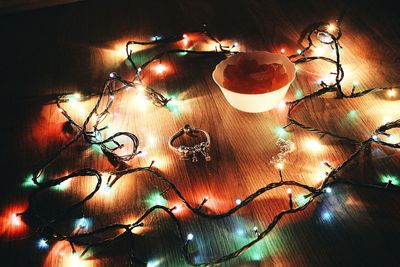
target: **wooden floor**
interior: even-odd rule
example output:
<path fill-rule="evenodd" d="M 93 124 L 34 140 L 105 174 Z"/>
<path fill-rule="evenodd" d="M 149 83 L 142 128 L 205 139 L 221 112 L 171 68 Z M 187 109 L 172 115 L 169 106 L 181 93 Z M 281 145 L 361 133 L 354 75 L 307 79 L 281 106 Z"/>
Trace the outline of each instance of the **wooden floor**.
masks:
<path fill-rule="evenodd" d="M 344 87 L 350 88 L 353 81 L 360 81 L 359 89 L 400 84 L 400 25 L 395 7 L 380 1 L 354 1 L 280 1 L 177 1 L 88 1 L 0 17 L 2 92 L 6 103 L 3 113 L 4 164 L 0 193 L 2 266 L 71 266 L 59 252 L 68 250 L 62 242 L 52 244 L 48 250 L 38 250 L 36 243 L 41 235 L 28 228 L 15 231 L 6 222 L 8 213 L 22 211 L 33 188 L 23 182 L 30 172 L 58 149 L 66 139 L 61 130 L 64 120 L 55 106 L 46 104 L 56 94 L 69 92 L 92 93 L 100 91 L 109 72 L 116 71 L 127 79 L 132 79 L 134 71 L 126 64 L 124 46 L 128 40 L 148 40 L 154 35 L 166 36 L 198 29 L 206 21 L 211 32 L 222 40 L 238 42 L 240 51 L 263 50 L 277 52 L 283 47 L 292 55 L 298 47 L 296 43 L 302 31 L 312 22 L 333 21 L 346 9 L 342 29 Z M 234 206 L 236 199 L 242 199 L 268 183 L 279 179 L 275 167 L 268 162 L 279 151 L 276 145 L 278 128 L 286 124 L 286 111 L 277 109 L 259 114 L 243 113 L 229 106 L 210 74 L 222 57 L 195 56 L 165 58 L 171 69 L 165 78 L 160 79 L 147 72 L 148 82 L 165 94 L 178 98 L 175 112 L 150 105 L 138 105 L 133 90 L 117 94 L 107 134 L 123 129 L 137 135 L 145 155 L 128 162 L 132 166 L 148 165 L 154 158 L 156 165 L 184 194 L 193 204 L 200 203 L 205 195 L 210 196 L 206 206 L 213 212 L 223 212 Z M 285 217 L 269 236 L 238 258 L 222 265 L 231 266 L 397 266 L 400 235 L 400 195 L 354 187 L 336 186 L 331 195 L 325 195 L 303 212 Z M 191 250 L 196 261 L 211 260 L 235 250 L 254 238 L 252 227 L 264 228 L 276 213 L 288 207 L 286 187 L 262 196 L 236 214 L 226 219 L 213 221 L 198 218 L 183 208 L 178 216 L 186 231 L 195 234 Z M 370 94 L 360 98 L 348 100 L 316 98 L 297 108 L 295 117 L 304 123 L 363 141 L 383 122 L 400 118 L 400 91 L 397 96 L 390 98 L 381 94 Z M 147 175 L 125 175 L 107 195 L 99 193 L 84 206 L 83 214 L 92 220 L 92 229 L 118 222 L 126 223 L 140 216 L 146 208 L 154 204 L 152 196 L 164 190 L 159 182 Z M 321 183 L 322 159 L 336 166 L 353 152 L 355 147 L 331 138 L 323 138 L 321 150 L 314 151 L 307 148 L 308 141 L 319 138 L 299 128 L 292 128 L 285 138 L 293 141 L 297 148 L 289 157 L 283 173 L 288 178 L 315 186 Z M 182 255 L 173 223 L 161 213 L 146 221 L 136 245 L 139 256 L 147 261 L 159 261 L 160 266 L 188 266 Z M 370 154 L 366 153 L 339 175 L 358 181 L 376 183 L 388 176 L 400 178 L 400 151 L 373 146 Z M 168 148 L 167 139 L 186 122 L 210 132 L 212 161 L 194 164 L 182 160 Z M 84 166 L 106 171 L 113 168 L 101 153 L 80 142 L 63 154 L 44 174 L 44 179 L 51 179 Z M 41 195 L 39 200 L 43 214 L 50 214 L 84 197 L 95 185 L 95 179 L 84 178 L 73 181 L 65 191 L 52 190 Z M 330 73 L 332 67 L 319 62 L 300 66 L 286 99 L 290 100 L 318 89 L 316 82 Z M 84 266 L 127 266 L 129 242 L 123 240 L 104 249 L 92 251 Z M 65 103 L 65 107 L 80 124 L 94 103 L 95 98 L 75 105 Z M 138 51 L 138 61 L 149 59 L 154 49 Z M 170 192 L 165 195 L 168 207 L 177 204 L 178 198 Z M 72 232 L 74 217 L 59 227 L 67 233 Z M 294 198 L 305 192 L 294 190 Z M 399 140 L 400 131 L 394 132 Z"/>

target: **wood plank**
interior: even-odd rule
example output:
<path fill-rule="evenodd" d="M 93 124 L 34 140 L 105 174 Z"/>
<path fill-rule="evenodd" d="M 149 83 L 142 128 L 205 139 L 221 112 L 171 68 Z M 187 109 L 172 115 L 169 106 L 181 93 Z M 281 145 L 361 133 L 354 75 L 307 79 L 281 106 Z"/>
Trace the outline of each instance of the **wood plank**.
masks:
<path fill-rule="evenodd" d="M 2 44 L 5 84 L 10 105 L 6 111 L 6 157 L 0 206 L 3 213 L 19 204 L 25 205 L 31 188 L 21 188 L 21 182 L 32 169 L 54 153 L 65 140 L 61 132 L 63 120 L 55 105 L 45 105 L 49 95 L 71 92 L 91 93 L 100 91 L 109 71 L 117 71 L 125 78 L 130 79 L 134 76 L 124 57 L 124 44 L 129 40 L 147 40 L 155 34 L 164 36 L 198 28 L 206 21 L 212 33 L 225 40 L 239 42 L 241 51 L 263 50 L 277 52 L 284 46 L 288 52 L 295 52 L 298 47 L 296 42 L 303 29 L 311 23 L 322 20 L 334 21 L 344 8 L 349 9 L 343 23 L 343 66 L 345 70 L 344 86 L 349 89 L 353 81 L 358 79 L 361 88 L 393 85 L 400 80 L 398 71 L 400 27 L 395 9 L 389 5 L 372 2 L 352 4 L 340 0 L 336 3 L 325 1 L 280 2 L 251 0 L 237 3 L 226 1 L 183 2 L 179 1 L 134 1 L 83 2 L 79 4 L 1 18 L 1 34 L 8 37 Z M 146 81 L 165 94 L 175 95 L 179 101 L 178 114 L 148 104 L 144 110 L 137 105 L 133 90 L 118 93 L 113 107 L 114 117 L 108 119 L 109 134 L 121 129 L 137 135 L 146 154 L 129 162 L 130 166 L 145 166 L 155 159 L 155 166 L 181 190 L 190 203 L 200 203 L 206 194 L 210 199 L 205 206 L 210 212 L 221 213 L 234 206 L 236 199 L 242 199 L 266 184 L 279 179 L 276 168 L 268 162 L 278 151 L 276 129 L 286 124 L 286 112 L 276 109 L 265 113 L 249 114 L 238 111 L 230 106 L 211 77 L 211 72 L 221 57 L 187 56 L 181 57 L 170 56 L 163 61 L 172 67 L 172 72 L 163 79 L 146 72 Z M 284 266 L 393 265 L 397 263 L 400 217 L 398 195 L 345 186 L 336 186 L 331 195 L 324 196 L 303 212 L 285 217 L 269 236 L 238 258 L 221 266 Z M 186 231 L 196 235 L 191 249 L 196 260 L 207 261 L 231 252 L 254 239 L 253 226 L 263 229 L 279 211 L 288 208 L 286 187 L 267 193 L 231 217 L 216 221 L 201 219 L 184 210 L 179 217 Z M 355 99 L 340 100 L 322 97 L 307 101 L 294 112 L 296 119 L 322 129 L 329 129 L 357 140 L 365 140 L 384 120 L 400 118 L 400 92 L 392 99 L 382 94 L 373 94 Z M 93 220 L 93 229 L 118 222 L 126 223 L 141 215 L 152 203 L 149 199 L 151 195 L 164 189 L 160 182 L 145 173 L 123 176 L 108 196 L 99 193 L 85 205 L 83 213 Z M 286 137 L 294 142 L 298 148 L 289 157 L 284 172 L 285 177 L 315 186 L 321 182 L 321 160 L 328 160 L 335 166 L 351 154 L 355 147 L 328 137 L 323 138 L 321 152 L 310 152 L 306 142 L 319 136 L 294 127 Z M 173 223 L 161 212 L 148 219 L 135 244 L 140 258 L 159 261 L 161 266 L 187 266 L 181 254 L 179 241 Z M 2 228 L 0 245 L 9 266 L 69 266 L 65 256 L 59 256 L 60 251 L 67 251 L 65 244 L 52 244 L 48 251 L 37 250 L 35 242 L 40 238 L 27 230 L 19 236 Z M 373 146 L 370 154 L 364 154 L 340 175 L 357 181 L 376 182 L 384 175 L 400 176 L 399 170 L 400 156 L 397 150 Z M 186 123 L 207 130 L 211 136 L 211 162 L 194 164 L 180 159 L 167 145 L 168 138 Z M 105 171 L 113 169 L 106 158 L 95 149 L 79 142 L 61 156 L 45 173 L 46 180 L 79 168 L 90 167 Z M 52 213 L 77 201 L 89 193 L 95 185 L 95 179 L 85 177 L 73 181 L 67 191 L 48 191 L 40 196 L 43 212 Z M 317 62 L 299 66 L 296 78 L 286 98 L 293 99 L 300 93 L 307 94 L 317 89 L 316 81 L 331 71 L 328 65 Z M 124 239 L 103 250 L 94 250 L 86 261 L 87 266 L 124 266 L 128 264 L 129 242 Z M 87 113 L 96 101 L 92 99 L 76 106 L 64 105 L 78 121 L 83 122 L 79 109 Z M 138 60 L 146 61 L 155 50 L 149 49 L 138 53 Z M 58 227 L 68 233 L 73 229 L 73 218 Z M 179 199 L 169 192 L 165 197 L 172 207 Z M 295 198 L 306 192 L 294 189 Z"/>

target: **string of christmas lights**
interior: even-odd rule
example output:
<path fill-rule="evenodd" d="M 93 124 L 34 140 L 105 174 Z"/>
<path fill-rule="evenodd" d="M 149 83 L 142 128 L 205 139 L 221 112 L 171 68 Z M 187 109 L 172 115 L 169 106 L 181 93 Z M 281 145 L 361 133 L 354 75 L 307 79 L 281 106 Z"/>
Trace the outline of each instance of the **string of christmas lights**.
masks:
<path fill-rule="evenodd" d="M 116 93 L 128 88 L 144 89 L 150 100 L 157 106 L 166 106 L 169 100 L 142 82 L 143 70 L 151 64 L 158 61 L 156 72 L 164 72 L 161 59 L 164 55 L 181 53 L 204 54 L 228 54 L 238 53 L 232 49 L 238 45 L 225 46 L 206 30 L 199 32 L 215 42 L 215 51 L 199 51 L 187 49 L 171 49 L 156 55 L 139 67 L 134 63 L 132 45 L 158 45 L 180 41 L 189 42 L 189 35 L 185 34 L 164 38 L 156 38 L 149 42 L 129 41 L 126 46 L 127 57 L 135 72 L 134 81 L 125 81 L 116 72 L 111 73 L 98 97 L 96 104 L 85 120 L 82 126 L 75 122 L 62 104 L 71 100 L 80 101 L 95 96 L 67 95 L 59 95 L 55 102 L 60 112 L 75 129 L 75 136 L 54 155 L 33 173 L 32 180 L 38 187 L 29 197 L 29 205 L 25 212 L 11 214 L 13 225 L 21 225 L 20 215 L 25 222 L 36 220 L 37 232 L 45 237 L 38 242 L 38 247 L 47 247 L 51 241 L 67 241 L 70 245 L 74 257 L 80 259 L 93 247 L 106 246 L 115 241 L 126 236 L 132 240 L 129 258 L 130 266 L 150 264 L 137 257 L 133 246 L 136 236 L 133 232 L 134 228 L 143 227 L 147 217 L 158 211 L 164 212 L 175 223 L 177 235 L 181 241 L 183 255 L 188 264 L 195 266 L 210 266 L 219 264 L 237 257 L 268 235 L 284 216 L 302 211 L 321 195 L 330 192 L 335 184 L 343 184 L 399 193 L 399 188 L 389 179 L 386 183 L 374 184 L 357 183 L 351 180 L 337 177 L 337 173 L 348 166 L 360 153 L 373 143 L 392 148 L 400 148 L 400 143 L 390 143 L 380 139 L 380 135 L 389 136 L 388 130 L 400 127 L 400 119 L 386 123 L 378 127 L 367 140 L 359 141 L 332 132 L 311 127 L 295 119 L 293 113 L 299 105 L 310 99 L 335 91 L 337 98 L 352 98 L 361 97 L 375 91 L 385 91 L 393 95 L 398 87 L 382 88 L 373 88 L 357 92 L 355 83 L 349 96 L 344 93 L 341 84 L 345 73 L 341 65 L 339 40 L 342 35 L 339 19 L 336 25 L 325 23 L 316 24 L 306 32 L 302 39 L 307 39 L 308 45 L 303 49 L 299 49 L 296 54 L 288 57 L 297 65 L 317 60 L 323 60 L 336 66 L 335 82 L 330 84 L 320 81 L 320 89 L 299 99 L 284 104 L 288 106 L 288 124 L 284 127 L 297 126 L 307 131 L 323 136 L 329 136 L 345 141 L 356 146 L 355 151 L 335 168 L 328 162 L 323 162 L 330 170 L 319 186 L 315 187 L 285 179 L 282 171 L 284 167 L 284 154 L 290 152 L 290 145 L 281 151 L 282 156 L 272 161 L 279 173 L 280 180 L 266 185 L 243 199 L 235 201 L 236 205 L 222 213 L 211 213 L 201 210 L 209 199 L 207 195 L 199 205 L 191 204 L 180 190 L 156 168 L 151 164 L 145 167 L 128 168 L 126 162 L 138 155 L 139 139 L 131 132 L 118 132 L 108 137 L 104 137 L 103 131 L 107 128 L 100 125 L 109 114 Z M 266 192 L 285 186 L 290 186 L 287 191 L 288 197 L 288 208 L 276 214 L 264 230 L 253 229 L 254 239 L 231 253 L 203 262 L 194 261 L 190 256 L 189 249 L 195 236 L 191 233 L 185 233 L 181 222 L 174 213 L 178 206 L 167 207 L 163 205 L 155 205 L 146 210 L 137 220 L 128 224 L 115 223 L 89 232 L 80 232 L 67 235 L 59 232 L 54 225 L 61 220 L 68 219 L 71 212 L 80 208 L 98 192 L 103 184 L 110 190 L 124 175 L 145 171 L 165 185 L 164 195 L 169 191 L 173 192 L 192 213 L 207 219 L 221 219 L 232 215 Z M 63 152 L 80 139 L 91 145 L 98 145 L 114 167 L 114 171 L 103 173 L 94 169 L 81 169 L 55 179 L 39 182 L 39 177 Z M 35 200 L 37 195 L 47 189 L 61 185 L 67 181 L 81 176 L 93 176 L 97 178 L 96 186 L 86 197 L 50 218 L 39 215 Z M 337 59 L 319 56 L 307 56 L 310 49 L 317 46 L 314 40 L 332 47 Z M 132 143 L 132 151 L 124 156 L 116 153 L 125 145 L 116 140 L 126 136 Z M 307 190 L 303 203 L 293 203 L 292 189 L 296 187 Z M 98 235 L 116 230 L 124 231 L 110 238 L 100 239 Z M 79 227 L 84 228 L 88 225 L 83 216 L 79 222 Z M 76 246 L 84 246 L 83 252 L 77 253 Z"/>

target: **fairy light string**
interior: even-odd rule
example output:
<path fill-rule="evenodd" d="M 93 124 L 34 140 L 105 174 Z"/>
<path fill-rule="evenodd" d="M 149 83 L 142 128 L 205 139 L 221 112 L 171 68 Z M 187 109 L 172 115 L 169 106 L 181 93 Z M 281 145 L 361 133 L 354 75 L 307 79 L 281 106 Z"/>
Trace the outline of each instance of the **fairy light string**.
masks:
<path fill-rule="evenodd" d="M 83 257 L 91 248 L 105 246 L 127 236 L 131 241 L 129 260 L 130 266 L 145 265 L 146 261 L 136 257 L 134 243 L 136 235 L 132 232 L 134 228 L 144 226 L 147 217 L 158 211 L 162 211 L 175 223 L 177 235 L 181 242 L 182 253 L 187 263 L 193 266 L 208 266 L 217 265 L 237 257 L 268 235 L 284 216 L 302 211 L 334 185 L 343 184 L 368 188 L 387 192 L 400 193 L 399 187 L 391 182 L 376 184 L 359 183 L 342 177 L 338 178 L 337 174 L 359 156 L 361 152 L 373 143 L 396 149 L 400 148 L 400 143 L 389 143 L 379 138 L 380 135 L 389 136 L 388 130 L 400 128 L 400 119 L 383 124 L 376 129 L 367 140 L 359 141 L 327 130 L 323 130 L 304 124 L 293 117 L 295 109 L 307 100 L 335 91 L 337 98 L 355 98 L 364 96 L 372 92 L 392 90 L 397 87 L 372 88 L 357 92 L 354 84 L 349 96 L 344 93 L 341 84 L 344 74 L 340 58 L 341 19 L 336 26 L 326 23 L 316 23 L 305 32 L 299 41 L 307 40 L 308 44 L 289 57 L 296 65 L 318 60 L 323 60 L 336 66 L 335 82 L 331 84 L 320 81 L 321 88 L 296 100 L 288 102 L 287 124 L 284 129 L 294 126 L 299 127 L 306 131 L 316 133 L 322 137 L 330 136 L 355 146 L 354 152 L 336 167 L 326 163 L 330 170 L 319 186 L 315 187 L 284 178 L 281 167 L 277 166 L 279 175 L 276 182 L 271 182 L 239 201 L 230 209 L 221 213 L 211 213 L 202 211 L 201 207 L 207 202 L 208 196 L 199 204 L 191 204 L 177 186 L 164 176 L 161 171 L 154 167 L 153 162 L 147 167 L 128 168 L 126 162 L 138 155 L 139 139 L 131 132 L 119 132 L 107 137 L 102 133 L 106 128 L 102 124 L 110 112 L 116 93 L 128 88 L 145 88 L 145 92 L 154 105 L 161 107 L 166 106 L 170 100 L 143 83 L 143 70 L 152 63 L 160 60 L 164 55 L 181 53 L 210 55 L 223 54 L 227 56 L 238 52 L 232 49 L 237 45 L 225 46 L 207 30 L 204 24 L 204 30 L 195 34 L 201 34 L 215 42 L 215 51 L 200 51 L 188 49 L 171 49 L 158 54 L 138 67 L 134 60 L 133 45 L 158 45 L 180 41 L 187 38 L 186 34 L 163 38 L 157 38 L 149 42 L 129 41 L 126 45 L 127 58 L 135 72 L 134 81 L 123 80 L 115 71 L 110 74 L 100 93 L 80 97 L 83 101 L 97 95 L 97 101 L 82 125 L 74 121 L 62 104 L 69 101 L 69 95 L 59 95 L 55 100 L 58 110 L 75 130 L 75 136 L 41 166 L 35 170 L 32 181 L 38 186 L 29 197 L 29 205 L 26 211 L 16 214 L 28 222 L 33 219 L 40 225 L 36 227 L 38 234 L 44 234 L 47 241 L 67 241 L 70 245 L 73 254 L 77 253 L 75 246 L 85 247 L 79 255 Z M 221 219 L 232 215 L 249 204 L 258 197 L 272 190 L 282 187 L 300 188 L 309 192 L 304 196 L 306 200 L 301 206 L 290 202 L 289 208 L 277 213 L 263 231 L 256 230 L 256 237 L 250 242 L 232 252 L 214 259 L 199 262 L 192 259 L 189 252 L 194 236 L 184 232 L 182 222 L 173 214 L 177 206 L 169 207 L 156 205 L 149 208 L 135 221 L 128 224 L 113 224 L 87 232 L 80 232 L 68 235 L 59 232 L 54 225 L 61 220 L 67 220 L 73 210 L 80 208 L 95 195 L 103 184 L 111 188 L 125 175 L 142 172 L 150 174 L 151 179 L 157 179 L 165 185 L 164 196 L 170 192 L 176 195 L 188 210 L 200 217 L 211 219 Z M 67 175 L 55 179 L 39 182 L 38 178 L 63 152 L 80 139 L 91 145 L 98 145 L 116 170 L 106 174 L 91 168 L 77 170 Z M 81 200 L 49 218 L 39 215 L 38 208 L 35 204 L 36 196 L 45 190 L 59 185 L 68 180 L 91 175 L 98 179 L 93 190 Z M 329 45 L 335 52 L 335 59 L 321 56 L 307 56 L 312 47 L 316 47 L 315 40 L 325 45 Z M 132 144 L 132 151 L 123 155 L 116 153 L 125 145 L 117 141 L 121 137 L 127 137 Z M 98 235 L 123 229 L 123 232 L 108 238 L 100 239 Z M 276 164 L 284 162 L 281 157 Z"/>

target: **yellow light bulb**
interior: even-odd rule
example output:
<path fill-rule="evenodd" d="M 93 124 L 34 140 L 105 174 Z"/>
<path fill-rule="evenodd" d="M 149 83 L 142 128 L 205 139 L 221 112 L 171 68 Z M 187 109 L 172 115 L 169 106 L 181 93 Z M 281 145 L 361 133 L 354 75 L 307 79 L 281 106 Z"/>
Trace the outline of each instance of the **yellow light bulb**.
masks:
<path fill-rule="evenodd" d="M 389 97 L 393 97 L 396 96 L 396 91 L 392 89 L 388 90 L 387 94 Z"/>
<path fill-rule="evenodd" d="M 282 170 L 284 168 L 284 164 L 282 162 L 278 162 L 276 165 L 276 168 L 280 170 Z"/>
<path fill-rule="evenodd" d="M 336 28 L 336 26 L 332 24 L 329 24 L 327 29 L 329 30 L 327 31 L 333 32 Z"/>
<path fill-rule="evenodd" d="M 322 150 L 323 146 L 321 144 L 319 140 L 315 139 L 310 139 L 305 142 L 305 145 L 307 149 L 312 151 L 315 152 L 320 152 Z"/>
<path fill-rule="evenodd" d="M 69 261 L 69 266 L 80 267 L 84 267 L 86 265 L 84 261 L 84 260 L 81 259 L 77 253 L 73 253 L 72 257 L 71 255 Z"/>
<path fill-rule="evenodd" d="M 75 93 L 74 96 L 75 99 L 77 100 L 81 98 L 81 94 L 79 93 Z"/>

